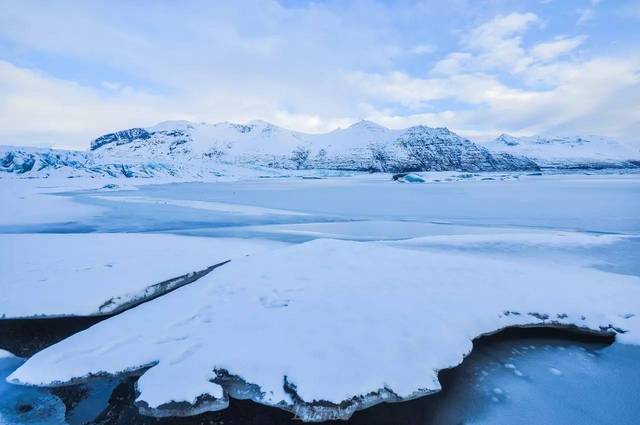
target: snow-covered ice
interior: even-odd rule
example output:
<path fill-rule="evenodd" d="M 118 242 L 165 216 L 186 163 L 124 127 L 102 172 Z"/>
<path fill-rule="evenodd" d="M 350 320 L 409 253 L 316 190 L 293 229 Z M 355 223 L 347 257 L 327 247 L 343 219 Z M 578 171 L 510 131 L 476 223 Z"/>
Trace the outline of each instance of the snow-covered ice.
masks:
<path fill-rule="evenodd" d="M 226 395 L 251 398 L 259 402 L 292 410 L 308 421 L 350 416 L 354 410 L 385 400 L 411 399 L 440 389 L 436 372 L 459 364 L 471 348 L 471 339 L 510 326 L 548 325 L 553 326 L 574 326 L 599 332 L 616 332 L 619 341 L 640 345 L 640 278 L 583 267 L 556 265 L 541 268 L 522 261 L 486 258 L 469 254 L 409 250 L 368 243 L 320 239 L 232 261 L 194 283 L 100 323 L 36 354 L 8 378 L 12 382 L 35 385 L 59 385 L 99 373 L 116 374 L 150 367 L 138 381 L 138 403 L 157 414 L 177 414 L 174 402 L 195 403 L 195 411 L 226 407 Z"/>
<path fill-rule="evenodd" d="M 409 247 L 431 246 L 438 247 L 464 247 L 488 245 L 517 246 L 525 246 L 549 248 L 558 247 L 583 247 L 613 244 L 626 238 L 627 236 L 611 234 L 591 234 L 575 232 L 564 232 L 542 231 L 523 233 L 518 232 L 502 233 L 494 228 L 492 233 L 476 234 L 439 235 L 420 237 L 406 240 L 391 242 L 394 246 Z"/>
<path fill-rule="evenodd" d="M 99 216 L 103 210 L 99 207 L 75 202 L 67 198 L 51 195 L 52 192 L 65 190 L 65 186 L 56 186 L 45 180 L 32 180 L 0 179 L 0 226 L 13 225 L 25 225 L 37 223 L 68 222 L 84 218 Z"/>
<path fill-rule="evenodd" d="M 259 207 L 248 205 L 242 205 L 229 203 L 200 201 L 194 200 L 182 200 L 135 196 L 122 196 L 114 197 L 93 195 L 93 198 L 103 200 L 132 203 L 137 203 L 157 205 L 166 205 L 210 211 L 232 213 L 246 215 L 308 215 L 306 214 L 293 211 L 278 209 Z"/>
<path fill-rule="evenodd" d="M 184 283 L 190 275 L 172 282 L 172 279 L 198 272 L 225 261 L 266 250 L 281 247 L 283 243 L 257 239 L 209 238 L 181 236 L 165 234 L 122 234 L 89 233 L 85 234 L 5 234 L 0 237 L 0 269 L 2 273 L 2 290 L 0 294 L 0 318 L 11 318 L 41 316 L 91 315 L 112 313 L 127 305 L 161 294 Z"/>

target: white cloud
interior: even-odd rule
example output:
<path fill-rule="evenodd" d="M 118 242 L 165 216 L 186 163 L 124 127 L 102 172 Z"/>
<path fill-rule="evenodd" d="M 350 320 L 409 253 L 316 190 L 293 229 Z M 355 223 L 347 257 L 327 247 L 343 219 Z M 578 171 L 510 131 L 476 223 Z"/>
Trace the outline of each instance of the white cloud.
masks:
<path fill-rule="evenodd" d="M 465 40 L 465 46 L 470 50 L 479 52 L 476 59 L 477 63 L 484 69 L 492 69 L 507 68 L 514 72 L 522 71 L 531 63 L 522 46 L 521 35 L 531 24 L 539 22 L 539 18 L 534 13 L 513 13 L 508 15 L 500 15 L 472 30 Z"/>
<path fill-rule="evenodd" d="M 446 125 L 469 134 L 485 135 L 493 131 L 529 132 L 546 131 L 598 132 L 631 138 L 640 133 L 638 126 L 638 60 L 622 50 L 635 51 L 620 42 L 621 54 L 602 57 L 588 50 L 597 34 L 582 35 L 569 33 L 555 38 L 543 27 L 545 6 L 534 12 L 505 13 L 501 0 L 485 4 L 464 0 L 425 3 L 399 8 L 382 2 L 310 3 L 287 7 L 272 0 L 246 0 L 242 7 L 226 2 L 198 2 L 181 6 L 160 2 L 151 6 L 133 2 L 112 3 L 40 2 L 25 0 L 12 3 L 0 13 L 0 41 L 25 54 L 0 61 L 0 143 L 53 144 L 70 147 L 86 147 L 89 140 L 105 132 L 135 126 L 146 126 L 169 118 L 211 122 L 262 119 L 297 130 L 319 132 L 345 126 L 362 117 L 397 127 L 412 124 Z M 55 65 L 43 72 L 34 68 L 34 63 L 48 64 L 50 60 Z M 585 1 L 585 8 L 597 7 Z"/>
<path fill-rule="evenodd" d="M 436 73 L 449 74 L 472 70 L 492 71 L 504 69 L 510 72 L 521 72 L 532 63 L 533 59 L 522 46 L 521 36 L 532 24 L 541 22 L 538 16 L 532 13 L 512 13 L 507 15 L 499 15 L 487 22 L 476 27 L 463 37 L 462 44 L 466 52 L 454 52 L 449 54 L 443 59 L 437 62 L 432 71 Z"/>
<path fill-rule="evenodd" d="M 536 15 L 528 13 L 499 16 L 477 27 L 462 37 L 461 46 L 465 51 L 451 53 L 436 63 L 426 77 L 415 77 L 399 72 L 380 74 L 359 74 L 354 81 L 368 95 L 379 101 L 389 100 L 414 109 L 433 109 L 433 105 L 457 105 L 446 111 L 408 114 L 404 118 L 393 110 L 371 112 L 371 116 L 383 122 L 398 124 L 422 120 L 450 126 L 466 134 L 487 135 L 496 130 L 522 134 L 530 134 L 544 132 L 604 134 L 638 142 L 637 135 L 640 131 L 640 55 L 610 56 L 595 58 L 572 57 L 567 55 L 586 42 L 586 35 L 560 36 L 548 41 L 541 41 L 529 47 L 524 45 L 522 37 L 527 29 L 540 21 Z"/>
<path fill-rule="evenodd" d="M 546 61 L 557 58 L 557 57 L 568 53 L 581 45 L 585 41 L 586 37 L 584 36 L 575 36 L 577 37 L 561 38 L 548 42 L 538 43 L 531 48 L 531 53 L 535 59 Z"/>
<path fill-rule="evenodd" d="M 0 137 L 27 144 L 40 145 L 55 145 L 65 147 L 83 147 L 99 133 L 111 131 L 122 126 L 137 126 L 145 123 L 152 124 L 158 116 L 180 116 L 178 112 L 172 108 L 168 99 L 128 89 L 114 88 L 114 93 L 104 94 L 96 90 L 70 82 L 54 78 L 32 70 L 17 67 L 8 62 L 0 61 Z"/>
<path fill-rule="evenodd" d="M 373 99 L 391 100 L 408 106 L 427 105 L 434 101 L 450 100 L 467 104 L 467 108 L 430 113 L 418 113 L 400 116 L 392 110 L 382 111 L 370 111 L 368 118 L 395 126 L 422 122 L 439 126 L 446 125 L 467 135 L 482 136 L 506 131 L 521 134 L 532 134 L 544 132 L 592 134 L 603 134 L 638 141 L 634 136 L 640 132 L 640 63 L 640 57 L 609 57 L 580 62 L 567 62 L 559 64 L 533 66 L 525 72 L 531 81 L 551 83 L 551 87 L 544 89 L 517 89 L 500 82 L 498 77 L 486 74 L 458 74 L 435 78 L 414 78 L 400 73 L 364 75 L 357 75 L 357 83 Z"/>
<path fill-rule="evenodd" d="M 449 54 L 443 59 L 442 59 L 436 63 L 432 70 L 433 74 L 455 74 L 461 72 L 472 63 L 473 56 L 469 53 L 465 52 L 454 52 Z"/>

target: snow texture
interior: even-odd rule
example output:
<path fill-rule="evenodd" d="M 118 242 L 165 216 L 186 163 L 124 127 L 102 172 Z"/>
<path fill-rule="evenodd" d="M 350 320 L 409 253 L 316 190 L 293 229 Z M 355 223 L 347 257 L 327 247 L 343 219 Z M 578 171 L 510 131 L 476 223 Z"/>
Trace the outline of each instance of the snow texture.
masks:
<path fill-rule="evenodd" d="M 34 385 L 59 385 L 99 374 L 117 374 L 138 370 L 144 372 L 138 383 L 138 404 L 152 414 L 191 414 L 226 407 L 228 395 L 291 410 L 307 421 L 349 417 L 354 411 L 379 402 L 411 399 L 439 390 L 438 371 L 459 364 L 472 348 L 471 339 L 510 326 L 573 326 L 598 332 L 615 332 L 621 342 L 640 345 L 640 278 L 587 268 L 552 264 L 542 268 L 523 261 L 495 259 L 463 253 L 427 252 L 388 247 L 380 244 L 320 239 L 232 261 L 194 283 L 100 323 L 36 354 L 7 378 L 10 382 Z"/>
<path fill-rule="evenodd" d="M 180 285 L 195 277 L 192 273 L 202 271 L 216 264 L 253 253 L 281 247 L 283 243 L 261 240 L 192 237 L 163 234 L 111 234 L 89 233 L 85 234 L 3 234 L 0 240 L 0 269 L 2 273 L 2 290 L 0 294 L 0 318 L 84 315 L 95 315 L 112 313 L 128 305 L 159 295 Z"/>

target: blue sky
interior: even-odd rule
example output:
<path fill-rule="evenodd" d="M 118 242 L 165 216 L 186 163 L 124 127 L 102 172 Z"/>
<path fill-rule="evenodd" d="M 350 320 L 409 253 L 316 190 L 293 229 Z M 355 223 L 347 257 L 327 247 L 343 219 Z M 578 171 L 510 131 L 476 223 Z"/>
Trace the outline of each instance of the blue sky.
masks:
<path fill-rule="evenodd" d="M 263 119 L 291 129 L 321 133 L 365 118 L 396 129 L 417 124 L 448 127 L 474 139 L 489 139 L 503 132 L 514 134 L 602 134 L 638 144 L 640 136 L 640 0 L 514 0 L 384 1 L 184 1 L 149 1 L 57 2 L 0 0 L 0 144 L 10 144 L 86 148 L 90 139 L 106 132 L 173 119 L 213 122 Z"/>

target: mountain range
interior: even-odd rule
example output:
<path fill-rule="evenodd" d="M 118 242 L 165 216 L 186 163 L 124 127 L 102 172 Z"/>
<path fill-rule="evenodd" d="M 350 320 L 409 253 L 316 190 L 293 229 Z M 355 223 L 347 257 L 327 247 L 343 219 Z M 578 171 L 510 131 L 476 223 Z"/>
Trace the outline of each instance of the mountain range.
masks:
<path fill-rule="evenodd" d="M 167 121 L 148 128 L 133 128 L 103 135 L 90 142 L 90 151 L 72 151 L 4 146 L 0 148 L 0 171 L 34 177 L 44 177 L 55 174 L 66 174 L 70 176 L 99 175 L 134 177 L 152 177 L 158 175 L 185 176 L 200 176 L 219 173 L 227 167 L 262 169 L 318 169 L 381 172 L 436 171 L 454 170 L 469 172 L 492 171 L 522 171 L 549 168 L 571 169 L 580 168 L 640 168 L 640 152 L 609 139 L 598 137 L 530 137 L 518 138 L 503 134 L 491 142 L 483 144 L 475 143 L 447 129 L 416 126 L 401 130 L 389 129 L 369 121 L 360 121 L 345 129 L 339 129 L 323 134 L 308 134 L 290 130 L 262 121 L 253 121 L 246 124 L 222 123 L 212 124 L 183 121 Z"/>

